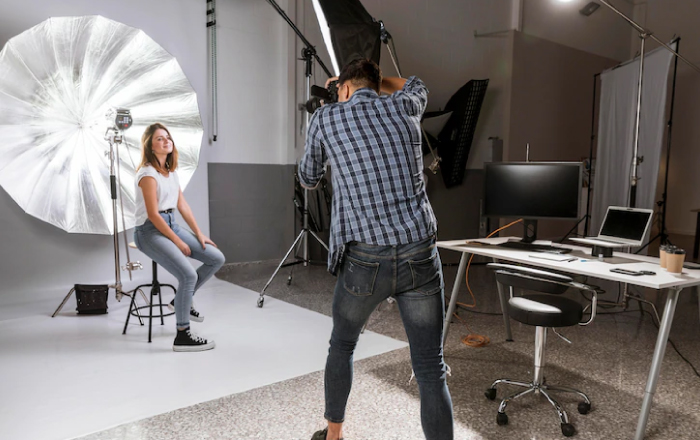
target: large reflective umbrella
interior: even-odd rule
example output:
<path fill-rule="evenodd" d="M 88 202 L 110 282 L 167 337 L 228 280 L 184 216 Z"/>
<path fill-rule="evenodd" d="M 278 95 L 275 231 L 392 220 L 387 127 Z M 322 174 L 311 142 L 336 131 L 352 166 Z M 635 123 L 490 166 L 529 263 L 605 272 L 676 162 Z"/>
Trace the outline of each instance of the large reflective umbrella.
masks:
<path fill-rule="evenodd" d="M 122 200 L 118 206 L 120 218 L 122 204 L 126 228 L 134 227 L 135 170 L 141 159 L 140 138 L 146 126 L 154 122 L 163 122 L 170 130 L 180 154 L 178 171 L 183 189 L 197 167 L 203 131 L 195 93 L 175 58 L 156 43 L 142 31 L 99 16 L 51 18 L 9 40 L 0 53 L 0 184 L 26 212 L 69 232 L 104 234 L 113 234 L 113 218 L 110 188 L 110 162 L 105 132 L 115 124 L 105 116 L 114 108 L 130 109 L 134 125 L 124 132 L 124 141 L 118 148 Z"/>

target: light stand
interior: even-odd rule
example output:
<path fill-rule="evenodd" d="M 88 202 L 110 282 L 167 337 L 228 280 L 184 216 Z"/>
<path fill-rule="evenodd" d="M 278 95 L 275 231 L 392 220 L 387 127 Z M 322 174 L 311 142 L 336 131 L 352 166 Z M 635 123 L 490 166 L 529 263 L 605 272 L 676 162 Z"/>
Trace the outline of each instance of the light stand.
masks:
<path fill-rule="evenodd" d="M 144 292 L 138 288 L 131 291 L 123 291 L 121 280 L 120 269 L 129 271 L 129 276 L 131 280 L 131 271 L 142 269 L 141 262 L 131 262 L 129 254 L 128 246 L 125 246 L 127 257 L 127 264 L 121 269 L 120 264 L 119 242 L 118 231 L 117 196 L 117 188 L 119 188 L 119 180 L 115 172 L 115 157 L 117 162 L 119 159 L 118 146 L 123 142 L 123 136 L 120 130 L 116 127 L 109 127 L 106 132 L 104 138 L 109 144 L 109 150 L 107 154 L 110 160 L 110 189 L 112 202 L 113 224 L 113 236 L 115 267 L 115 283 L 107 287 L 115 289 L 115 297 L 120 302 L 123 296 L 132 297 L 137 289 L 141 294 L 145 302 L 149 302 Z M 53 318 L 58 314 L 75 290 L 73 288 L 66 296 L 52 315 Z M 122 232 L 124 236 L 125 243 L 127 243 L 126 234 L 126 228 L 124 227 Z M 140 314 L 137 309 L 137 316 L 142 326 L 143 324 Z"/>
<path fill-rule="evenodd" d="M 666 157 L 664 181 L 664 187 L 661 200 L 657 204 L 661 209 L 661 225 L 658 233 L 639 249 L 636 253 L 640 253 L 644 249 L 650 244 L 658 238 L 660 239 L 660 244 L 669 244 L 670 242 L 666 229 L 667 198 L 668 186 L 668 180 L 672 132 L 673 119 L 675 99 L 677 72 L 678 58 L 675 58 L 674 63 L 674 69 L 671 101 L 669 119 L 667 124 L 668 128 L 667 134 Z M 677 44 L 678 46 L 681 38 L 677 38 Z"/>
<path fill-rule="evenodd" d="M 282 267 L 290 266 L 302 263 L 306 267 L 310 263 L 308 245 L 308 234 L 310 234 L 329 252 L 328 247 L 315 232 L 309 229 L 308 189 L 304 188 L 304 199 L 302 219 L 302 229 L 292 245 L 289 249 L 271 277 L 261 291 L 257 303 L 257 307 L 263 307 L 264 301 L 264 293 Z M 314 58 L 322 68 L 329 78 L 333 76 L 318 56 L 314 46 L 305 38 L 301 32 L 274 0 L 267 0 L 290 26 L 306 46 L 302 51 L 302 59 L 305 63 L 305 97 L 307 102 L 310 98 L 311 84 L 311 78 L 313 70 L 313 63 Z M 300 247 L 302 250 L 302 257 L 296 261 L 284 264 L 292 252 Z M 305 112 L 305 126 L 308 130 L 309 115 L 308 112 Z M 287 284 L 291 284 L 292 274 L 288 278 Z"/>
<path fill-rule="evenodd" d="M 700 67 L 698 67 L 682 56 L 668 45 L 660 40 L 651 32 L 638 24 L 612 5 L 606 0 L 598 0 L 603 4 L 612 10 L 628 22 L 634 28 L 638 31 L 641 40 L 640 57 L 640 63 L 638 83 L 637 105 L 636 112 L 634 142 L 630 191 L 629 206 L 636 207 L 636 195 L 638 176 L 638 167 L 642 160 L 638 155 L 639 134 L 642 90 L 642 83 L 644 66 L 645 48 L 645 43 L 647 38 L 651 38 L 678 58 L 700 73 Z"/>

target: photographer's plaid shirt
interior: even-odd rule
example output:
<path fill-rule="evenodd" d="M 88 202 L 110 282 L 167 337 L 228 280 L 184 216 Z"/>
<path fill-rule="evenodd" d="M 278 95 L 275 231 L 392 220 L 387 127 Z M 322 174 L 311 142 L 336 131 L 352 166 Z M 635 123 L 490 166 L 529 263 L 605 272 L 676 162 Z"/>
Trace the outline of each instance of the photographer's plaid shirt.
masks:
<path fill-rule="evenodd" d="M 411 76 L 401 90 L 391 95 L 381 97 L 370 88 L 357 89 L 348 102 L 325 105 L 316 111 L 310 120 L 305 152 L 299 166 L 299 178 L 302 185 L 310 188 L 315 186 L 324 174 L 327 162 L 332 168 L 332 183 L 333 191 L 328 268 L 331 273 L 336 274 L 345 244 L 352 241 L 380 245 L 398 245 L 420 241 L 436 234 L 437 222 L 426 194 L 423 173 L 420 120 L 426 106 L 428 90 L 420 79 Z"/>

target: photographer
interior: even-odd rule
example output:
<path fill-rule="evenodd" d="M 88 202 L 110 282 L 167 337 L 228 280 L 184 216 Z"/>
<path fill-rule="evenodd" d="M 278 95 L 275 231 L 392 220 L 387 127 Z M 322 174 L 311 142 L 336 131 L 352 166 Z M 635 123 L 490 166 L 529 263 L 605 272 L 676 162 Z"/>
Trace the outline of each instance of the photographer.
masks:
<path fill-rule="evenodd" d="M 355 60 L 343 68 L 338 79 L 338 103 L 325 105 L 316 111 L 310 120 L 305 152 L 299 166 L 299 179 L 304 187 L 315 187 L 325 172 L 326 164 L 332 166 L 333 197 L 328 268 L 337 278 L 332 308 L 333 326 L 325 372 L 325 416 L 329 427 L 314 434 L 312 440 L 341 440 L 346 406 L 352 383 L 353 354 L 361 329 L 378 304 L 390 297 L 396 298 L 409 341 L 412 363 L 420 390 L 422 427 L 427 440 L 453 440 L 453 419 L 451 398 L 446 383 L 446 368 L 443 361 L 442 342 L 444 314 L 444 286 L 440 259 L 436 246 L 436 220 L 425 190 L 421 145 L 420 118 L 426 107 L 428 90 L 420 79 L 382 78 L 380 68 L 371 60 Z M 380 90 L 389 96 L 379 96 Z"/>

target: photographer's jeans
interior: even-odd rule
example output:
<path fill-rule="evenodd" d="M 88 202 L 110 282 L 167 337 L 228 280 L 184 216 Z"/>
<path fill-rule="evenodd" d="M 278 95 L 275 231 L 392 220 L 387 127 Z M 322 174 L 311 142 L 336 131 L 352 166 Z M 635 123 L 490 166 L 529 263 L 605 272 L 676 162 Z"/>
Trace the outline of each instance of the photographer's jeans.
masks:
<path fill-rule="evenodd" d="M 193 233 L 180 227 L 175 221 L 175 213 L 160 213 L 161 216 L 176 234 L 180 238 L 190 247 L 191 253 L 190 257 L 204 263 L 195 271 L 187 258 L 177 246 L 157 229 L 149 219 L 144 224 L 136 227 L 134 233 L 134 240 L 137 248 L 170 273 L 177 278 L 179 284 L 175 298 L 175 304 L 176 324 L 178 328 L 188 327 L 193 295 L 205 282 L 221 268 L 225 261 L 224 254 L 215 246 L 208 244 L 204 250 L 201 244 Z"/>
<path fill-rule="evenodd" d="M 362 328 L 370 315 L 381 302 L 392 296 L 396 299 L 409 341 L 413 369 L 418 383 L 421 403 L 421 420 L 426 440 L 453 440 L 453 416 L 451 399 L 446 382 L 446 369 L 443 359 L 442 339 L 444 316 L 444 285 L 440 258 L 433 238 L 416 243 L 394 246 L 379 246 L 356 243 L 347 245 L 335 288 L 332 312 L 333 318 L 333 327 L 325 372 L 326 420 L 339 424 L 344 421 L 346 404 L 351 388 L 353 372 L 353 353 Z"/>

